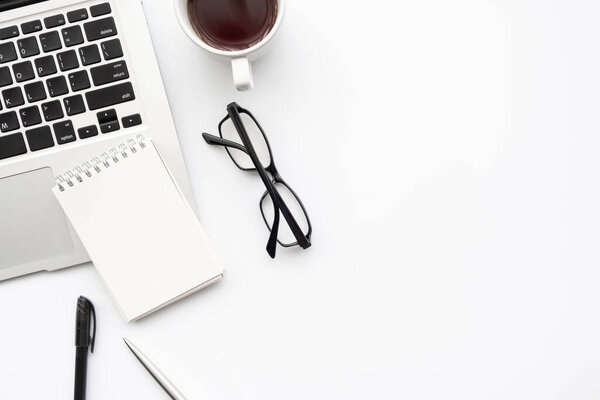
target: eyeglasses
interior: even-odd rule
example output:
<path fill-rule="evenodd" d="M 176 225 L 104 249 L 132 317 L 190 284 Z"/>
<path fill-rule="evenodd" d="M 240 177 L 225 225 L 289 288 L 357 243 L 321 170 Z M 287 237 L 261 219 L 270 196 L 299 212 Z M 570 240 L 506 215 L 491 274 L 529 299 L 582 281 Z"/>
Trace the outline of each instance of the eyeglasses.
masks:
<path fill-rule="evenodd" d="M 227 106 L 227 115 L 219 124 L 218 128 L 220 137 L 203 132 L 203 137 L 208 144 L 213 145 L 223 146 L 236 166 L 243 171 L 256 171 L 267 189 L 260 200 L 260 209 L 264 220 L 271 233 L 267 243 L 266 250 L 271 257 L 275 258 L 277 242 L 284 247 L 300 246 L 303 250 L 311 246 L 312 225 L 304 206 L 298 196 L 282 178 L 275 166 L 271 148 L 265 133 L 259 123 L 249 111 L 244 109 L 234 102 Z M 280 224 L 282 214 L 284 224 Z"/>

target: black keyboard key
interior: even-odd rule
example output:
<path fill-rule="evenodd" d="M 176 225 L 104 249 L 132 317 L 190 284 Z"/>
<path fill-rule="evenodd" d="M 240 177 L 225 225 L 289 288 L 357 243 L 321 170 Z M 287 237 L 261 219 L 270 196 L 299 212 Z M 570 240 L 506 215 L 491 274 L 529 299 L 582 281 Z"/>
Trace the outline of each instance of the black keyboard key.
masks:
<path fill-rule="evenodd" d="M 70 23 L 71 23 L 87 19 L 88 18 L 88 14 L 86 9 L 85 8 L 72 11 L 67 13 L 67 18 Z"/>
<path fill-rule="evenodd" d="M 54 133 L 56 138 L 57 143 L 60 145 L 71 142 L 76 140 L 75 132 L 71 120 L 66 120 L 68 121 L 64 121 L 57 123 L 53 124 Z"/>
<path fill-rule="evenodd" d="M 127 128 L 135 126 L 143 124 L 142 123 L 141 115 L 139 114 L 133 114 L 135 115 L 131 115 L 124 117 L 121 119 L 123 127 Z"/>
<path fill-rule="evenodd" d="M 73 26 L 62 29 L 62 34 L 63 40 L 66 46 L 69 47 L 83 43 L 84 40 L 82 30 L 77 24 Z"/>
<path fill-rule="evenodd" d="M 117 120 L 117 115 L 116 110 L 112 109 L 108 109 L 110 110 L 105 110 L 97 113 L 97 117 L 99 124 L 115 121 Z"/>
<path fill-rule="evenodd" d="M 17 40 L 17 44 L 18 50 L 22 58 L 27 58 L 39 54 L 40 51 L 36 39 L 33 35 L 32 37 L 28 37 L 23 39 Z"/>
<path fill-rule="evenodd" d="M 3 90 L 2 93 L 6 107 L 9 108 L 16 107 L 24 104 L 24 100 L 21 89 L 19 87 L 16 87 Z"/>
<path fill-rule="evenodd" d="M 21 24 L 21 28 L 22 32 L 24 35 L 42 30 L 42 24 L 40 20 L 34 20 L 36 21 L 32 21 Z"/>
<path fill-rule="evenodd" d="M 35 60 L 35 66 L 39 77 L 42 77 L 57 73 L 57 68 L 53 56 L 45 56 Z"/>
<path fill-rule="evenodd" d="M 68 75 L 72 91 L 74 92 L 90 88 L 91 86 L 89 79 L 88 74 L 85 70 L 81 70 Z"/>
<path fill-rule="evenodd" d="M 120 84 L 88 92 L 85 94 L 89 109 L 94 110 L 107 107 L 118 104 L 134 100 L 135 99 L 135 95 L 132 84 L 129 82 Z"/>
<path fill-rule="evenodd" d="M 0 137 L 0 160 L 19 155 L 24 154 L 28 151 L 27 150 L 23 136 L 20 132 L 6 136 Z"/>
<path fill-rule="evenodd" d="M 0 63 L 4 63 L 12 61 L 17 59 L 17 54 L 13 43 L 11 42 L 6 42 L 8 43 L 4 43 L 0 44 Z"/>
<path fill-rule="evenodd" d="M 84 24 L 85 33 L 88 41 L 93 41 L 105 38 L 116 35 L 117 31 L 113 17 L 110 17 L 102 19 L 93 21 Z"/>
<path fill-rule="evenodd" d="M 93 125 L 84 127 L 78 129 L 78 132 L 80 139 L 84 139 L 99 135 L 98 134 L 98 130 L 96 126 Z"/>
<path fill-rule="evenodd" d="M 52 27 L 60 26 L 65 24 L 65 20 L 64 15 L 58 14 L 60 15 L 56 15 L 48 17 L 44 19 L 44 23 L 47 29 L 54 28 Z"/>
<path fill-rule="evenodd" d="M 63 100 L 66 112 L 68 116 L 76 115 L 77 114 L 84 113 L 86 110 L 83 98 L 80 94 L 75 96 L 68 97 Z"/>
<path fill-rule="evenodd" d="M 15 25 L 13 26 L 12 26 L 0 29 L 0 40 L 4 40 L 10 38 L 15 37 L 19 35 L 19 31 L 17 26 Z"/>
<path fill-rule="evenodd" d="M 11 111 L 11 112 L 0 114 L 0 132 L 7 132 L 18 129 L 20 127 L 17 116 L 15 111 Z"/>
<path fill-rule="evenodd" d="M 105 60 L 109 60 L 121 57 L 123 56 L 123 51 L 119 39 L 112 39 L 101 44 L 101 48 L 104 55 Z"/>
<path fill-rule="evenodd" d="M 118 81 L 129 78 L 129 75 L 126 63 L 125 61 L 118 61 L 110 64 L 105 65 L 93 68 L 90 71 L 94 84 L 94 85 L 99 86 L 109 83 Z"/>
<path fill-rule="evenodd" d="M 45 89 L 43 83 L 38 81 L 28 84 L 24 86 L 25 95 L 29 103 L 30 103 L 46 99 L 46 94 Z"/>
<path fill-rule="evenodd" d="M 90 7 L 90 10 L 92 17 L 95 17 L 111 13 L 111 8 L 109 3 L 104 3 L 96 5 Z"/>
<path fill-rule="evenodd" d="M 58 77 L 48 79 L 46 82 L 49 94 L 52 97 L 60 96 L 69 92 L 67 82 L 63 76 L 56 76 Z"/>
<path fill-rule="evenodd" d="M 82 64 L 85 66 L 97 63 L 101 61 L 101 57 L 97 45 L 93 44 L 89 46 L 80 47 L 79 52 Z"/>
<path fill-rule="evenodd" d="M 6 86 L 12 84 L 12 77 L 10 71 L 8 67 L 4 67 L 0 68 L 0 87 Z"/>
<path fill-rule="evenodd" d="M 114 120 L 116 121 L 107 122 L 100 125 L 100 129 L 102 133 L 107 133 L 119 130 L 120 126 L 118 120 Z"/>
<path fill-rule="evenodd" d="M 79 67 L 79 62 L 78 64 L 77 56 L 75 50 L 70 50 L 65 52 L 57 54 L 58 63 L 61 71 L 67 71 Z"/>
<path fill-rule="evenodd" d="M 36 151 L 54 146 L 54 139 L 53 141 L 51 130 L 49 126 L 43 126 L 41 127 L 25 131 L 30 150 L 32 151 Z"/>
<path fill-rule="evenodd" d="M 39 110 L 37 106 L 33 106 L 24 108 L 19 111 L 23 127 L 28 127 L 34 125 L 36 125 L 42 122 L 41 116 Z"/>
<path fill-rule="evenodd" d="M 60 37 L 58 31 L 53 31 L 44 33 L 39 36 L 41 46 L 43 51 L 46 52 L 57 50 L 62 48 Z"/>
<path fill-rule="evenodd" d="M 46 121 L 50 121 L 63 118 L 64 115 L 62 109 L 60 101 L 56 100 L 51 102 L 41 104 L 42 110 L 44 117 Z"/>
<path fill-rule="evenodd" d="M 32 65 L 30 61 L 27 61 L 19 63 L 13 65 L 13 71 L 16 81 L 17 82 L 21 82 L 29 80 L 35 77 L 34 71 Z"/>

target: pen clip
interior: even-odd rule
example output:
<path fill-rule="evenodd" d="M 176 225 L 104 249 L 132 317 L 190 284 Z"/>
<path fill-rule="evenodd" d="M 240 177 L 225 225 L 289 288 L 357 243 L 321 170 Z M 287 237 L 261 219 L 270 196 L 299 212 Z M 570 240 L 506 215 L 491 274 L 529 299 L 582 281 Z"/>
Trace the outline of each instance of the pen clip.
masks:
<path fill-rule="evenodd" d="M 95 309 L 93 303 L 89 302 L 89 303 L 91 314 L 93 321 L 93 332 L 91 338 L 90 337 L 91 343 L 91 351 L 93 354 L 94 350 L 95 341 L 96 333 L 96 316 Z"/>

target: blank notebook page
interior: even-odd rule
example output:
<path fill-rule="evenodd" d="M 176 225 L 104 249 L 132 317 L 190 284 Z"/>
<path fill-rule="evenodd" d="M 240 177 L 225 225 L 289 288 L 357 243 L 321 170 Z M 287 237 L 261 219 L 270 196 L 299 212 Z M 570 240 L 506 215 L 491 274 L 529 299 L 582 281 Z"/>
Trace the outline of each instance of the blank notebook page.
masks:
<path fill-rule="evenodd" d="M 85 171 L 66 177 L 64 182 L 52 189 L 79 236 L 96 268 L 125 318 L 130 321 L 140 318 L 191 293 L 219 280 L 222 276 L 222 269 L 216 260 L 207 238 L 194 213 L 171 176 L 152 142 L 147 139 L 141 144 L 131 144 L 104 158 L 110 166 L 106 167 L 104 162 L 97 162 L 92 166 L 88 165 Z M 120 161 L 114 162 L 113 155 Z M 131 145 L 136 151 L 130 151 Z"/>

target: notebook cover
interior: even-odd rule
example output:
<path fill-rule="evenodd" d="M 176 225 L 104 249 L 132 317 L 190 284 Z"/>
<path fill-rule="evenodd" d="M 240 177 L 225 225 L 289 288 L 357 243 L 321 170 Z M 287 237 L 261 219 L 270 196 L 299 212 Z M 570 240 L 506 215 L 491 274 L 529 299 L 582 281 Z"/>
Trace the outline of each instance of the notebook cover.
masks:
<path fill-rule="evenodd" d="M 151 140 L 147 139 L 137 143 L 131 143 L 109 153 L 60 178 L 53 191 L 80 238 L 96 268 L 127 322 L 139 319 L 219 280 L 223 272 L 210 246 L 206 235 L 190 206 L 172 177 Z"/>

